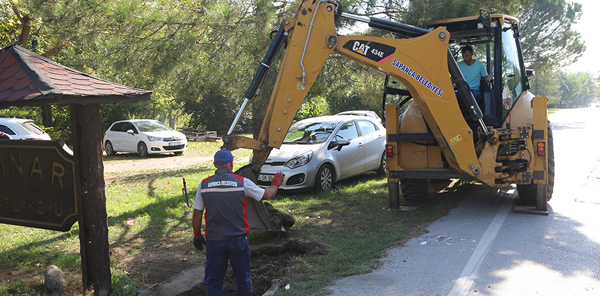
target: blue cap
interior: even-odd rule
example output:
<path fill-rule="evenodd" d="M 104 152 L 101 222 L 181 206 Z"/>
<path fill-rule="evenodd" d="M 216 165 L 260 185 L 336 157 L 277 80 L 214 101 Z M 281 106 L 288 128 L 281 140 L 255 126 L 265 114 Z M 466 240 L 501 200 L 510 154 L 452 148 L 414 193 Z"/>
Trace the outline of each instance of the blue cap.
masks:
<path fill-rule="evenodd" d="M 233 156 L 231 152 L 229 150 L 225 149 L 220 149 L 222 150 L 217 151 L 214 156 L 214 163 L 217 165 L 224 165 L 232 161 L 233 161 Z"/>

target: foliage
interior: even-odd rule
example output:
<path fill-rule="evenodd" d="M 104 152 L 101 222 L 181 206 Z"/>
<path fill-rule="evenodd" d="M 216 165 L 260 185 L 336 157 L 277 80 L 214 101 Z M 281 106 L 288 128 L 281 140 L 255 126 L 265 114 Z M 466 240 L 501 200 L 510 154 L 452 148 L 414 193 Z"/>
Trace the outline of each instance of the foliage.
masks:
<path fill-rule="evenodd" d="M 314 117 L 322 116 L 330 114 L 328 109 L 328 105 L 326 99 L 321 96 L 315 96 L 304 101 L 295 118 L 298 120 Z"/>
<path fill-rule="evenodd" d="M 129 0 L 11 0 L 0 2 L 0 46 L 18 43 L 57 62 L 97 77 L 133 87 L 154 90 L 151 102 L 124 103 L 101 106 L 102 126 L 103 131 L 114 121 L 133 118 L 157 118 L 179 129 L 183 127 L 216 130 L 222 135 L 232 122 L 258 66 L 270 43 L 269 36 L 285 17 L 293 17 L 301 1 L 267 0 L 183 0 L 179 1 L 161 0 L 149 1 Z M 487 8 L 493 12 L 515 15 L 521 19 L 522 44 L 527 65 L 537 70 L 540 82 L 543 74 L 579 56 L 585 47 L 570 27 L 581 17 L 581 5 L 563 0 L 484 0 L 478 1 L 456 0 L 341 0 L 343 11 L 392 19 L 417 26 L 424 26 L 433 20 L 478 14 L 479 8 Z M 382 115 L 381 96 L 384 75 L 334 53 L 326 64 L 298 113 L 298 118 L 354 109 L 373 110 Z M 236 130 L 257 134 L 260 129 L 282 54 L 275 59 L 260 92 L 242 114 Z M 53 108 L 45 127 L 56 137 L 68 141 L 68 109 Z M 48 114 L 37 108 L 24 108 L 23 117 L 32 117 L 41 123 L 42 114 Z M 555 91 L 539 83 L 537 93 L 559 98 Z M 338 29 L 349 29 L 357 24 L 342 18 L 338 23 Z M 369 30 L 369 34 L 391 36 L 376 30 Z"/>
<path fill-rule="evenodd" d="M 12 9 L 11 5 L 9 1 L 0 1 L 0 18 L 3 22 L 0 22 L 0 49 L 11 44 L 16 43 L 19 38 L 20 34 L 19 29 L 19 20 L 17 16 Z"/>
<path fill-rule="evenodd" d="M 560 98 L 557 106 L 562 108 L 567 107 L 581 107 L 588 106 L 592 101 L 600 96 L 600 88 L 596 80 L 588 73 L 573 73 L 571 74 L 563 72 L 558 73 L 559 79 L 559 90 Z"/>
<path fill-rule="evenodd" d="M 559 91 L 560 86 L 558 73 L 554 72 L 550 72 L 543 74 L 534 76 L 530 81 L 531 91 L 534 94 L 548 97 L 548 106 L 551 107 L 558 106 L 560 99 L 561 95 Z"/>
<path fill-rule="evenodd" d="M 41 117 L 39 114 L 39 108 L 35 107 L 10 107 L 5 109 L 0 109 L 0 117 L 10 118 L 11 117 L 29 119 L 35 120 L 35 123 L 39 125 L 41 122 Z"/>
<path fill-rule="evenodd" d="M 111 295 L 118 296 L 135 295 L 137 289 L 139 285 L 140 287 L 139 281 L 132 278 L 127 275 L 126 267 L 120 268 L 111 268 L 111 277 L 112 291 Z"/>
<path fill-rule="evenodd" d="M 525 64 L 534 69 L 540 74 L 552 71 L 560 66 L 575 62 L 582 54 L 585 50 L 584 42 L 580 38 L 579 32 L 574 31 L 571 27 L 581 18 L 582 12 L 581 4 L 574 2 L 568 2 L 564 0 L 535 0 L 532 6 L 525 6 L 523 11 L 519 16 L 522 20 L 520 26 L 521 32 L 522 48 Z"/>
<path fill-rule="evenodd" d="M 209 91 L 197 101 L 195 100 L 187 101 L 183 108 L 190 111 L 191 115 L 189 126 L 199 130 L 215 130 L 219 134 L 223 134 L 227 132 L 234 117 L 237 110 L 234 104 L 230 103 L 228 99 L 224 96 L 222 92 L 216 91 Z"/>
<path fill-rule="evenodd" d="M 104 132 L 113 122 L 126 119 L 153 119 L 152 114 L 151 102 L 139 102 L 134 104 L 128 103 L 105 104 L 101 106 L 100 110 L 101 114 L 101 128 Z"/>
<path fill-rule="evenodd" d="M 460 17 L 479 15 L 479 9 L 487 9 L 494 13 L 502 13 L 512 15 L 516 15 L 523 7 L 527 7 L 532 0 L 506 0 L 502 1 L 490 0 L 473 1 L 467 0 L 408 0 L 408 6 L 406 12 L 398 16 L 397 18 L 407 23 L 425 28 L 431 21 Z"/>

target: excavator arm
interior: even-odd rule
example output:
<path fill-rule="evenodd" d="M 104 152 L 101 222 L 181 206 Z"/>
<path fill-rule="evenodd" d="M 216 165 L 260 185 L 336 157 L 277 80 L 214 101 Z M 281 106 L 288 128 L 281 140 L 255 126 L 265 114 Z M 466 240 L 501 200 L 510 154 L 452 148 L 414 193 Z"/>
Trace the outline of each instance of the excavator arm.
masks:
<path fill-rule="evenodd" d="M 253 150 L 251 164 L 241 169 L 237 173 L 255 181 L 260 170 L 273 148 L 279 148 L 291 124 L 305 97 L 332 53 L 337 53 L 395 78 L 404 84 L 419 107 L 449 166 L 457 172 L 493 185 L 497 178 L 504 176 L 495 169 L 501 164 L 496 163 L 497 143 L 498 134 L 495 130 L 489 131 L 482 119 L 483 115 L 448 48 L 450 34 L 442 26 L 432 31 L 376 18 L 367 18 L 341 13 L 341 8 L 336 1 L 316 0 L 303 2 L 294 18 L 283 21 L 248 90 L 243 104 L 227 135 L 223 137 L 224 145 L 229 150 L 244 148 Z M 258 139 L 235 136 L 231 134 L 246 105 L 257 92 L 276 53 L 285 41 L 287 46 L 262 125 Z M 368 23 L 372 27 L 409 37 L 405 39 L 398 39 L 367 36 L 337 36 L 334 19 L 341 16 Z M 463 105 L 467 107 L 471 117 L 480 124 L 480 138 L 485 139 L 483 147 L 476 148 L 474 132 L 461 114 L 454 86 L 461 95 Z M 399 134 L 397 116 L 387 116 L 388 142 L 391 147 L 398 144 L 389 138 Z M 264 224 L 252 228 L 270 229 L 267 215 L 260 202 L 255 205 Z M 396 105 L 386 105 L 386 114 L 397 114 Z M 388 168 L 402 168 L 397 164 L 388 162 Z"/>
<path fill-rule="evenodd" d="M 335 27 L 335 18 L 341 8 L 333 1 L 304 1 L 294 18 L 283 21 L 246 95 L 242 108 L 224 140 L 225 147 L 231 150 L 245 148 L 253 150 L 252 163 L 256 174 L 264 163 L 272 149 L 280 147 L 288 129 L 303 101 L 331 54 L 335 52 L 400 80 L 409 90 L 423 111 L 424 116 L 437 140 L 440 144 L 450 165 L 457 170 L 476 177 L 483 173 L 473 142 L 473 132 L 464 120 L 457 120 L 455 115 L 460 113 L 452 82 L 456 84 L 474 118 L 481 121 L 482 115 L 459 71 L 455 61 L 448 52 L 449 33 L 442 28 L 431 31 L 376 18 L 365 19 L 347 14 L 341 16 L 368 22 L 370 26 L 413 37 L 408 39 L 396 39 L 367 36 L 338 36 Z M 230 135 L 243 109 L 256 92 L 277 50 L 286 38 L 287 44 L 284 57 L 257 140 Z M 481 127 L 488 134 L 487 128 L 482 122 Z"/>

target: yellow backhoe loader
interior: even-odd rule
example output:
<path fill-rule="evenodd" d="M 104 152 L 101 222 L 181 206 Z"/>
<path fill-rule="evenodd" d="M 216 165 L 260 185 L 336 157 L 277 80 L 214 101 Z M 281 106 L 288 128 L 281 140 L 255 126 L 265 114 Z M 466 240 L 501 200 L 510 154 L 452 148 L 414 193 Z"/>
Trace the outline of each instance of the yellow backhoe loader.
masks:
<path fill-rule="evenodd" d="M 377 18 L 369 18 L 343 13 L 339 2 L 328 0 L 303 1 L 294 19 L 283 20 L 246 94 L 245 99 L 227 135 L 223 138 L 224 146 L 231 150 L 242 148 L 253 149 L 252 163 L 237 172 L 254 180 L 273 148 L 279 148 L 302 102 L 328 59 L 333 52 L 387 74 L 384 90 L 384 109 L 387 134 L 386 159 L 388 174 L 390 208 L 399 208 L 401 187 L 404 197 L 419 197 L 427 193 L 428 180 L 473 179 L 493 187 L 516 184 L 520 199 L 532 205 L 517 208 L 528 213 L 547 214 L 547 201 L 551 199 L 554 180 L 554 160 L 551 130 L 547 120 L 547 97 L 536 97 L 529 92 L 529 78 L 533 76 L 534 71 L 525 69 L 519 41 L 518 19 L 506 15 L 494 14 L 482 9 L 479 16 L 460 18 L 436 22 L 426 29 Z M 276 53 L 285 42 L 285 52 L 258 139 L 230 135 L 248 102 L 255 96 Z M 481 50 L 491 82 L 482 84 L 483 107 L 477 103 L 456 62 L 456 49 L 464 45 L 472 45 Z M 389 32 L 394 38 L 367 36 L 342 36 L 337 34 L 335 22 L 340 17 L 366 23 L 371 27 Z M 248 213 L 252 228 L 258 229 L 279 230 L 282 225 L 275 225 L 271 215 L 260 201 L 249 206 Z"/>

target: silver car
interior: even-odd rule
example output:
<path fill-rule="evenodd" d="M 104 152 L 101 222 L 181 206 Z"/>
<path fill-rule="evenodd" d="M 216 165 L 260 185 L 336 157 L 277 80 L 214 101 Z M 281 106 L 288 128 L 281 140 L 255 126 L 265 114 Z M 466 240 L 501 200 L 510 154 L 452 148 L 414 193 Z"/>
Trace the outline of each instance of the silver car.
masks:
<path fill-rule="evenodd" d="M 176 131 L 156 120 L 140 119 L 136 120 L 124 120 L 113 123 L 105 133 L 104 138 L 102 143 L 107 155 L 114 155 L 118 152 L 136 152 L 142 157 L 146 157 L 150 154 L 165 153 L 173 153 L 177 155 L 181 154 L 187 149 L 187 140 L 184 134 Z"/>
<path fill-rule="evenodd" d="M 381 175 L 386 174 L 385 151 L 386 134 L 385 129 L 377 119 L 365 116 L 347 115 L 334 115 L 307 119 L 294 123 L 289 130 L 280 149 L 273 149 L 262 168 L 258 178 L 258 185 L 268 186 L 275 173 L 282 172 L 285 176 L 280 189 L 288 190 L 305 189 L 312 189 L 318 192 L 330 190 L 334 185 L 338 181 L 370 171 L 376 171 Z"/>

